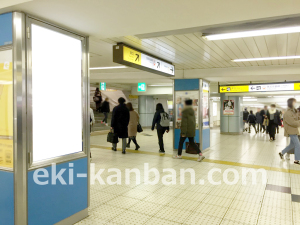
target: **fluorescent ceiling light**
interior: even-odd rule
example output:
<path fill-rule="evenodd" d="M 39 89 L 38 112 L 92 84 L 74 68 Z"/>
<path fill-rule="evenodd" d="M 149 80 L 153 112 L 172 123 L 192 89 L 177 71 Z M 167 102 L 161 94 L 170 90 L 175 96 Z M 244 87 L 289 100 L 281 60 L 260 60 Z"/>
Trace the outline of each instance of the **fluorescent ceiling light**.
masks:
<path fill-rule="evenodd" d="M 278 57 L 272 57 L 256 58 L 240 59 L 235 59 L 230 61 L 235 62 L 239 62 L 252 61 L 256 61 L 271 60 L 275 60 L 290 59 L 299 59 L 300 57 L 300 56 L 282 56 Z"/>
<path fill-rule="evenodd" d="M 147 85 L 150 86 L 156 87 L 154 86 L 159 87 L 163 87 L 168 86 L 169 87 L 174 85 L 171 84 L 167 84 L 163 85 Z"/>
<path fill-rule="evenodd" d="M 243 97 L 243 99 L 248 99 L 253 98 L 255 97 L 249 97 L 245 96 L 247 97 Z"/>
<path fill-rule="evenodd" d="M 252 98 L 250 99 L 243 99 L 243 101 L 257 101 L 257 99 Z"/>
<path fill-rule="evenodd" d="M 90 68 L 90 70 L 94 70 L 109 69 L 115 69 L 128 68 L 125 66 L 114 66 L 112 67 L 96 67 Z"/>
<path fill-rule="evenodd" d="M 203 36 L 202 37 L 207 40 L 217 40 L 228 39 L 239 38 L 248 37 L 261 36 L 278 34 L 295 33 L 296 33 L 300 32 L 300 26 L 297 26 L 293 27 L 277 28 L 271 29 L 257 30 L 251 31 L 237 32 L 221 34 L 215 34 L 211 35 Z"/>

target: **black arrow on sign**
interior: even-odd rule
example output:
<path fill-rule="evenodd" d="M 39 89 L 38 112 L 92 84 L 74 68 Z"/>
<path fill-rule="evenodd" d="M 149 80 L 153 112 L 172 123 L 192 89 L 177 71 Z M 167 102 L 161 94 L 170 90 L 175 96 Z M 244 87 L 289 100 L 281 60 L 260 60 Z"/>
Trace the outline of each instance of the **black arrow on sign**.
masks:
<path fill-rule="evenodd" d="M 227 89 L 225 88 L 220 89 L 223 91 Z"/>
<path fill-rule="evenodd" d="M 157 68 L 160 68 L 160 62 L 157 62 Z"/>
<path fill-rule="evenodd" d="M 139 61 L 139 54 L 136 54 L 137 57 L 135 61 Z"/>

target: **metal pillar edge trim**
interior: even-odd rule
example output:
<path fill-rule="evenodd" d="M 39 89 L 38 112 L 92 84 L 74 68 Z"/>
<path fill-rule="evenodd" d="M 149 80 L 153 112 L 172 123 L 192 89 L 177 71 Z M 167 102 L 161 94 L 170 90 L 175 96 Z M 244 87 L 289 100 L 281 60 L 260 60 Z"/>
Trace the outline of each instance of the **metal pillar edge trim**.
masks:
<path fill-rule="evenodd" d="M 14 136 L 14 205 L 15 212 L 14 216 L 15 220 L 15 225 L 23 225 L 28 223 L 27 190 L 27 172 L 28 168 L 27 159 L 27 149 L 26 114 L 26 37 L 25 14 L 18 12 L 13 12 L 13 64 L 14 94 L 14 130 L 13 128 Z"/>

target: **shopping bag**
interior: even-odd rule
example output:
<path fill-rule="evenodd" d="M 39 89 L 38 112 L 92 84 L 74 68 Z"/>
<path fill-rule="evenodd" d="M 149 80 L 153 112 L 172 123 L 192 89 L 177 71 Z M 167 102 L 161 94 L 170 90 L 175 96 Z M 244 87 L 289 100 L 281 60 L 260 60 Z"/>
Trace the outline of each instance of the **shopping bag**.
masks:
<path fill-rule="evenodd" d="M 143 132 L 142 126 L 138 123 L 137 128 L 137 132 L 141 133 L 142 132 Z"/>
<path fill-rule="evenodd" d="M 107 136 L 107 142 L 114 143 L 118 143 L 118 135 L 112 131 L 110 131 Z"/>
<path fill-rule="evenodd" d="M 188 143 L 190 142 L 186 142 L 186 153 L 189 154 L 198 154 L 196 147 L 199 149 L 200 144 L 198 143 L 194 143 L 197 145 L 193 146 Z"/>

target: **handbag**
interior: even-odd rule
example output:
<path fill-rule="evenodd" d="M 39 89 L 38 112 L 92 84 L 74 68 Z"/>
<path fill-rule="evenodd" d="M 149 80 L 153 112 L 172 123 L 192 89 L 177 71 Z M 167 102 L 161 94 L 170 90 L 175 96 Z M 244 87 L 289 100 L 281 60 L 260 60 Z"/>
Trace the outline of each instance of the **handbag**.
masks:
<path fill-rule="evenodd" d="M 198 148 L 199 149 L 200 144 L 199 143 L 195 143 L 195 146 L 191 146 L 188 141 L 187 143 L 186 141 L 186 153 L 191 154 L 198 154 L 197 149 L 195 149 L 196 145 Z"/>
<path fill-rule="evenodd" d="M 142 125 L 141 127 L 140 123 L 138 123 L 137 128 L 137 132 L 139 133 L 143 132 Z"/>
<path fill-rule="evenodd" d="M 118 143 L 119 142 L 118 139 L 118 135 L 112 131 L 110 131 L 107 136 L 107 142 L 114 143 Z"/>
<path fill-rule="evenodd" d="M 95 97 L 97 96 L 93 97 L 93 101 L 96 102 L 98 102 L 100 100 L 99 97 Z"/>

